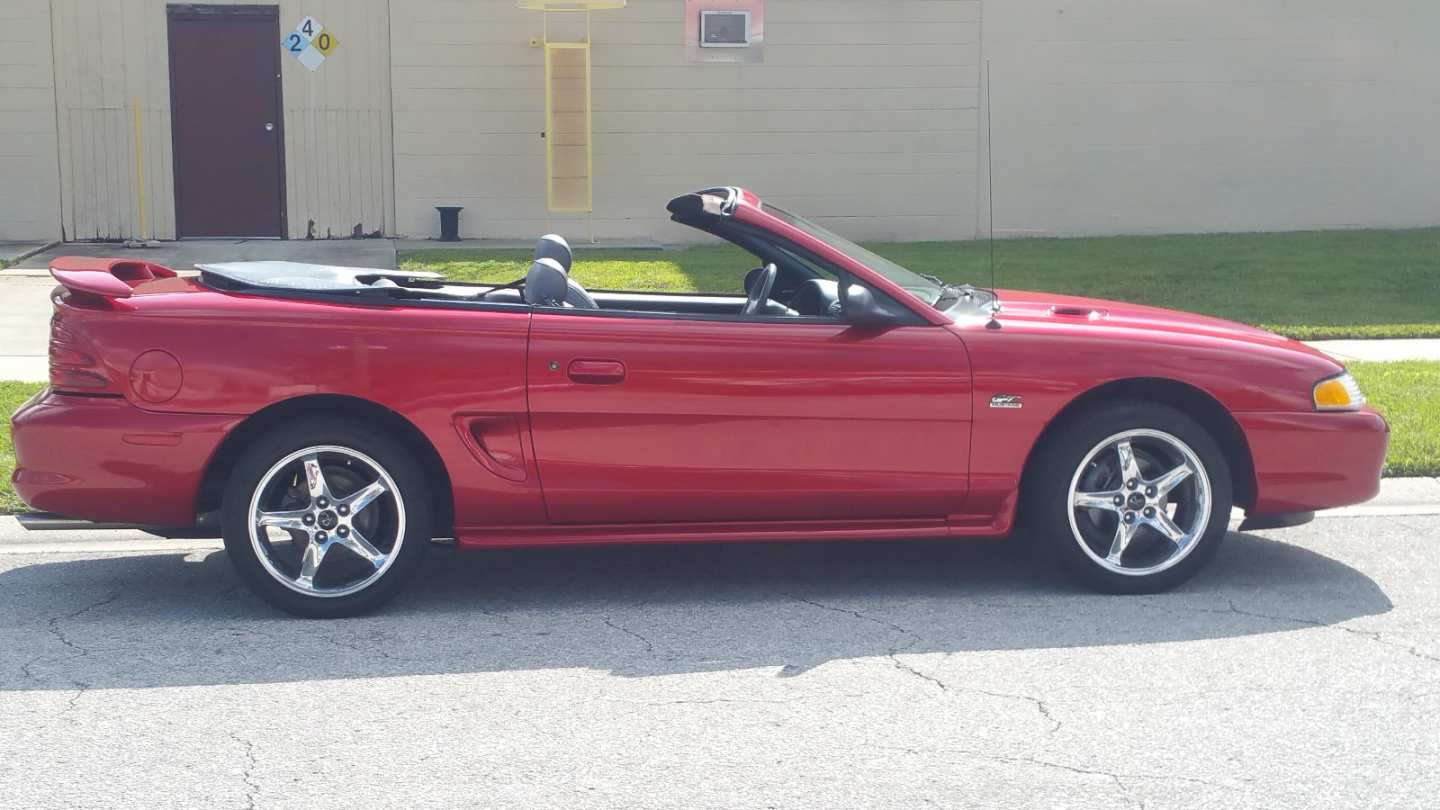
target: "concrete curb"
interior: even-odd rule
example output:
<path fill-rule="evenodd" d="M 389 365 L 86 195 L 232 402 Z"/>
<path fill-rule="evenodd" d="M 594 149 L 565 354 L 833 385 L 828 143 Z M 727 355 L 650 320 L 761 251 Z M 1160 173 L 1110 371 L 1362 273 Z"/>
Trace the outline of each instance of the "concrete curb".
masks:
<path fill-rule="evenodd" d="M 88 257 L 121 257 L 156 262 L 178 270 L 191 270 L 198 264 L 222 261 L 284 260 L 363 267 L 395 267 L 394 239 L 277 240 L 238 239 L 155 241 L 133 249 L 121 243 L 91 242 L 56 243 L 41 251 L 27 252 L 27 258 L 14 263 L 28 265 L 22 268 L 9 268 L 0 273 L 0 279 L 8 274 L 45 275 L 50 260 L 61 255 Z"/>
<path fill-rule="evenodd" d="M 1391 478 L 1382 480 L 1381 491 L 1377 497 L 1365 503 L 1319 513 L 1324 517 L 1351 517 L 1417 515 L 1440 515 L 1440 477 L 1417 477 L 1413 478 Z"/>
<path fill-rule="evenodd" d="M 1390 362 L 1410 360 L 1440 360 L 1440 339 L 1403 338 L 1399 339 L 1366 339 L 1307 341 L 1307 345 L 1320 351 L 1340 362 L 1366 361 L 1371 362 Z"/>
<path fill-rule="evenodd" d="M 29 249 L 6 259 L 7 262 L 12 265 L 20 263 L 33 256 L 59 246 L 63 242 L 55 240 L 50 242 L 42 244 L 34 248 Z M 1 272 L 8 272 L 16 268 L 10 267 Z"/>
<path fill-rule="evenodd" d="M 445 242 L 434 239 L 397 238 L 394 243 L 397 253 L 404 251 L 416 252 L 473 249 L 486 250 L 532 250 L 535 244 L 534 240 L 464 239 L 453 242 Z M 646 240 L 601 240 L 593 242 L 577 240 L 570 243 L 575 252 L 590 250 L 653 250 L 657 251 L 682 249 L 689 246 Z"/>
<path fill-rule="evenodd" d="M 24 382 L 47 382 L 49 378 L 48 356 L 0 356 L 0 380 Z"/>

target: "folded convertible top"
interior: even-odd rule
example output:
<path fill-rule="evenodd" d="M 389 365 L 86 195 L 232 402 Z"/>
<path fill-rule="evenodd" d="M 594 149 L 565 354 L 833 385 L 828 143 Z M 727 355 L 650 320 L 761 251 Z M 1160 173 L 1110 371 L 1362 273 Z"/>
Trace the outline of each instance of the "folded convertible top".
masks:
<path fill-rule="evenodd" d="M 254 261 L 205 264 L 197 265 L 202 274 L 202 281 L 213 286 L 232 288 L 238 285 L 243 287 L 311 291 L 345 291 L 371 288 L 380 279 L 390 279 L 394 281 L 417 280 L 436 280 L 443 277 L 438 273 L 419 271 L 402 271 L 374 268 L 347 267 L 284 261 Z"/>

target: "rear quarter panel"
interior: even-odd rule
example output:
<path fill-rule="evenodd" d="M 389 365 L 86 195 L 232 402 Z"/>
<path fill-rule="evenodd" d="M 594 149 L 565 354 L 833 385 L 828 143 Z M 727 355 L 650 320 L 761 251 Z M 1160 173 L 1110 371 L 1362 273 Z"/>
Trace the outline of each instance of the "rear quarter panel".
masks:
<path fill-rule="evenodd" d="M 544 513 L 532 453 L 520 442 L 524 476 L 501 477 L 485 467 L 456 427 L 459 416 L 513 419 L 517 436 L 527 435 L 524 379 L 529 312 L 518 307 L 510 310 L 351 305 L 214 292 L 182 278 L 164 283 L 177 294 L 143 294 L 124 301 L 126 311 L 76 311 L 60 306 L 68 326 L 98 348 L 108 374 L 134 405 L 150 412 L 247 416 L 279 402 L 309 395 L 328 394 L 354 397 L 382 405 L 410 421 L 433 443 L 452 480 L 458 526 L 542 521 Z M 166 350 L 177 359 L 184 375 L 179 393 L 164 403 L 144 402 L 129 382 L 130 366 L 138 356 L 150 349 Z"/>

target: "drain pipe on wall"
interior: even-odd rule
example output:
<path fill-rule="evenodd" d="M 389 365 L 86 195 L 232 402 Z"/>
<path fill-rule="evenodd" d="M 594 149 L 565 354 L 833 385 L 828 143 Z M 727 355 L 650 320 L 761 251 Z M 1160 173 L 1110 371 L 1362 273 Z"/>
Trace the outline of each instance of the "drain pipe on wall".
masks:
<path fill-rule="evenodd" d="M 146 205 L 142 131 L 142 114 L 138 97 L 132 99 L 136 176 L 136 186 L 138 221 L 138 239 L 125 240 L 124 247 L 133 249 L 157 246 L 157 241 L 145 239 L 148 229 Z"/>

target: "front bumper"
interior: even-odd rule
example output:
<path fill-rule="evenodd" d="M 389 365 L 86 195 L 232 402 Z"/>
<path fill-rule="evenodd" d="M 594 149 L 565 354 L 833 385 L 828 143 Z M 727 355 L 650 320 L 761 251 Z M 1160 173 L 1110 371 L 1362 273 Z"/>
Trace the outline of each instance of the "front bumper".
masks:
<path fill-rule="evenodd" d="M 1254 464 L 1256 491 L 1255 503 L 1246 511 L 1250 516 L 1308 512 L 1368 501 L 1378 493 L 1388 442 L 1389 428 L 1383 417 L 1368 408 L 1352 412 L 1283 413 L 1235 413 L 1249 446 Z"/>
<path fill-rule="evenodd" d="M 120 398 L 65 395 L 46 391 L 26 403 L 12 417 L 12 434 L 17 465 L 11 481 L 19 498 L 35 509 L 93 521 L 186 527 L 196 522 L 198 490 L 206 467 L 223 437 L 240 418 L 232 415 L 174 414 L 145 411 Z"/>

